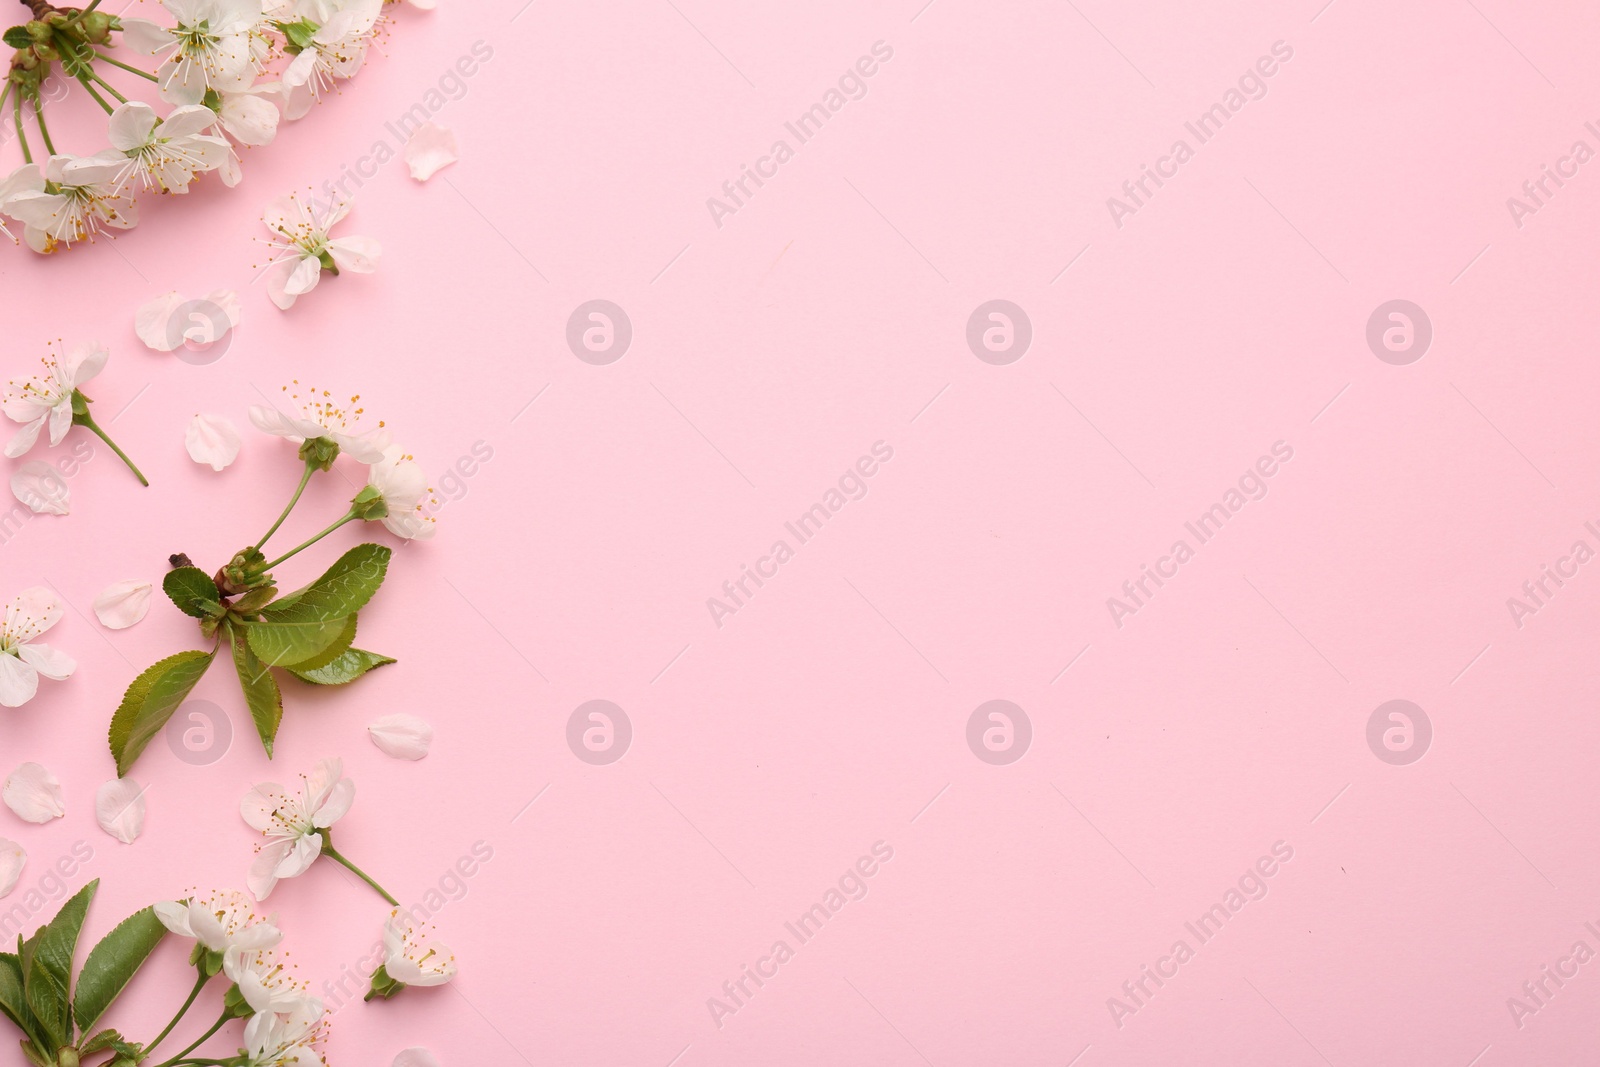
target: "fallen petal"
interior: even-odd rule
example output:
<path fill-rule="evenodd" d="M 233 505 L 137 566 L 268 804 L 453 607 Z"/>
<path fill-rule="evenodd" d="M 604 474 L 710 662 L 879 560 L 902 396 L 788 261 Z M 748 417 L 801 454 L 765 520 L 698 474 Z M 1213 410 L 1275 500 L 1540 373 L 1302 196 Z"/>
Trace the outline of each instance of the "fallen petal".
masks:
<path fill-rule="evenodd" d="M 66 516 L 70 510 L 70 493 L 64 477 L 49 463 L 34 459 L 19 466 L 10 477 L 10 486 L 15 497 L 35 513 L 46 513 Z"/>
<path fill-rule="evenodd" d="M 131 844 L 142 832 L 146 810 L 143 787 L 131 779 L 123 778 L 104 783 L 96 792 L 95 804 L 97 821 L 107 834 L 124 843 Z"/>
<path fill-rule="evenodd" d="M 408 141 L 403 153 L 413 178 L 419 181 L 425 181 L 438 171 L 460 159 L 454 132 L 429 121 L 417 128 Z"/>
<path fill-rule="evenodd" d="M 430 1050 L 422 1047 L 413 1047 L 403 1050 L 395 1058 L 391 1067 L 440 1067 L 439 1061 Z"/>
<path fill-rule="evenodd" d="M 380 719 L 369 726 L 369 733 L 375 745 L 386 754 L 394 758 L 414 761 L 424 758 L 430 750 L 433 734 L 431 725 L 418 717 L 406 714 L 393 714 Z"/>
<path fill-rule="evenodd" d="M 125 629 L 141 621 L 146 615 L 150 606 L 152 582 L 137 580 L 125 580 L 107 587 L 93 602 L 94 613 L 105 627 L 112 629 Z"/>
<path fill-rule="evenodd" d="M 0 899 L 8 896 L 17 884 L 26 861 L 26 852 L 19 843 L 0 837 Z"/>
<path fill-rule="evenodd" d="M 17 816 L 30 823 L 42 824 L 63 816 L 65 811 L 60 784 L 54 775 L 38 763 L 29 762 L 22 765 L 7 778 L 0 792 L 0 798 Z"/>
<path fill-rule="evenodd" d="M 235 424 L 225 416 L 214 414 L 197 414 L 190 422 L 185 435 L 185 444 L 190 457 L 197 463 L 210 466 L 215 471 L 221 471 L 232 463 L 238 456 L 242 443 L 242 439 Z"/>
<path fill-rule="evenodd" d="M 136 311 L 135 320 L 136 334 L 145 345 L 155 351 L 172 352 L 177 345 L 169 335 L 169 324 L 172 314 L 184 300 L 177 291 L 169 291 L 141 305 Z"/>

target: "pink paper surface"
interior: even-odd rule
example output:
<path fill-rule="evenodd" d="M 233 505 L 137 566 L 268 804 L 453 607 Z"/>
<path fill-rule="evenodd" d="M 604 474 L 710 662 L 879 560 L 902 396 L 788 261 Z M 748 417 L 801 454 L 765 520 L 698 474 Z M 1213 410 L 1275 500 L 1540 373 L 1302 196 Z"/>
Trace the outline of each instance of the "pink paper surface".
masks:
<path fill-rule="evenodd" d="M 50 338 L 105 341 L 112 363 L 86 392 L 154 484 L 142 490 L 104 448 L 71 481 L 73 514 L 13 522 L 0 545 L 1 594 L 48 582 L 72 607 L 50 638 L 81 661 L 77 676 L 0 715 L 0 771 L 38 760 L 65 783 L 68 816 L 41 828 L 0 815 L 31 861 L 0 922 L 78 841 L 93 851 L 65 883 L 103 878 L 90 936 L 151 901 L 244 882 L 253 844 L 236 808 L 246 789 L 341 755 L 359 790 L 337 843 L 406 902 L 424 904 L 462 965 L 455 983 L 383 1004 L 348 1003 L 386 910 L 366 888 L 326 861 L 269 897 L 302 975 L 335 1006 L 333 1062 L 383 1065 L 412 1044 L 458 1064 L 1568 1065 L 1600 1057 L 1600 801 L 1594 792 L 1600 564 L 1571 555 L 1600 550 L 1595 340 L 1600 171 L 1599 14 L 1579 3 L 982 4 L 952 0 L 791 4 L 447 2 L 432 14 L 398 6 L 386 54 L 271 146 L 246 153 L 244 185 L 153 202 L 134 233 L 48 260 L 0 247 L 8 376 L 25 372 Z M 443 502 L 435 541 L 401 547 L 358 641 L 400 660 L 342 693 L 292 685 L 276 760 L 259 751 L 233 679 L 218 669 L 195 693 L 232 721 L 233 744 L 212 763 L 188 764 L 159 738 L 134 771 L 150 806 L 145 836 L 125 847 L 94 825 L 93 790 L 115 773 L 103 741 L 110 712 L 138 669 L 200 638 L 162 598 L 138 627 L 111 633 L 92 621 L 91 600 L 114 580 L 160 577 L 174 551 L 213 569 L 270 522 L 299 474 L 292 446 L 250 429 L 245 410 L 294 380 L 361 399 L 432 473 Z M 267 201 L 342 180 L 357 199 L 341 231 L 382 241 L 378 273 L 329 279 L 283 314 L 255 278 Z M 150 296 L 239 290 L 245 317 L 221 359 L 199 366 L 139 345 L 132 314 Z M 155 959 L 111 1020 L 141 1035 L 165 1021 L 189 987 L 183 946 Z M 424 185 L 408 177 L 396 124 L 414 107 L 455 132 L 463 158 Z M 183 427 L 197 411 L 229 414 L 247 437 L 241 459 L 219 475 L 188 460 Z M 434 723 L 433 754 L 404 764 L 371 745 L 366 725 L 396 711 Z M 286 534 L 308 536 L 341 510 L 362 474 L 314 482 Z M 606 764 L 583 741 L 595 700 L 617 706 Z M 596 299 L 624 309 L 632 339 L 605 353 L 607 320 L 574 313 Z M 303 561 L 291 588 L 369 533 L 346 528 Z M 1385 747 L 1391 700 L 1420 708 Z M 819 503 L 827 518 L 803 540 L 787 527 Z M 803 938 L 789 928 L 818 903 L 828 919 Z M 1190 930 L 1216 904 L 1220 931 Z"/>

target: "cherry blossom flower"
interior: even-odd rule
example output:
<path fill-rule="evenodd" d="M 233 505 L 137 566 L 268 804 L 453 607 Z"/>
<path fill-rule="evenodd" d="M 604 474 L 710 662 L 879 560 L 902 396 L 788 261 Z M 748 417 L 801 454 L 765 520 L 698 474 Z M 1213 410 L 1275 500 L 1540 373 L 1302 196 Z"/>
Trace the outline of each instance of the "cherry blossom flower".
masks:
<path fill-rule="evenodd" d="M 274 1012 L 264 1012 L 253 1015 L 245 1026 L 242 1059 L 227 1061 L 245 1067 L 323 1067 L 325 1061 L 321 1046 L 326 1035 L 326 1026 L 322 1021 L 324 1011 L 322 1002 L 316 998 L 307 998 L 287 1017 Z"/>
<path fill-rule="evenodd" d="M 281 77 L 286 95 L 286 114 L 292 119 L 303 117 L 320 97 L 332 89 L 336 81 L 353 77 L 364 64 L 368 49 L 382 22 L 384 0 L 299 0 L 293 8 L 299 22 L 279 22 L 289 40 L 289 50 L 298 50 Z"/>
<path fill-rule="evenodd" d="M 36 692 L 40 675 L 53 680 L 64 680 L 73 674 L 77 665 L 70 656 L 35 640 L 62 618 L 64 611 L 60 601 L 52 591 L 43 587 L 33 587 L 23 591 L 6 608 L 4 618 L 0 625 L 0 706 L 18 707 L 32 699 Z"/>
<path fill-rule="evenodd" d="M 121 190 L 120 178 L 127 162 L 98 157 L 78 158 L 53 154 L 42 168 L 27 165 L 7 182 L 16 184 L 3 199 L 4 212 L 24 225 L 24 240 L 33 251 L 47 255 L 76 241 L 90 240 L 108 229 L 132 229 L 138 222 L 137 204 Z"/>
<path fill-rule="evenodd" d="M 298 876 L 308 870 L 324 849 L 324 836 L 319 832 L 330 827 L 349 810 L 355 796 L 355 783 L 342 775 L 342 763 L 338 758 L 319 761 L 309 776 L 302 774 L 300 789 L 292 794 L 276 783 L 263 783 L 254 787 L 241 801 L 241 814 L 246 823 L 266 837 L 249 872 L 249 888 L 258 900 L 265 900 L 280 879 Z"/>
<path fill-rule="evenodd" d="M 428 987 L 444 984 L 458 973 L 454 956 L 448 947 L 432 938 L 432 928 L 421 926 L 409 912 L 397 907 L 392 912 L 386 924 L 384 938 L 385 962 L 372 978 L 372 986 L 366 999 L 376 996 L 391 997 L 407 986 Z"/>
<path fill-rule="evenodd" d="M 375 239 L 358 236 L 332 238 L 329 231 L 349 214 L 349 200 L 336 200 L 326 210 L 291 194 L 269 204 L 262 219 L 274 237 L 263 241 L 273 252 L 267 267 L 268 288 L 271 299 L 281 310 L 292 307 L 296 299 L 316 287 L 323 271 L 367 274 L 376 271 L 382 248 Z"/>
<path fill-rule="evenodd" d="M 115 186 L 119 192 L 137 179 L 144 190 L 158 189 L 163 192 L 185 193 L 197 175 L 220 169 L 231 156 L 231 147 L 225 139 L 205 133 L 218 123 L 218 115 L 209 108 L 197 105 L 179 106 L 163 120 L 146 104 L 131 101 L 116 108 L 109 118 L 108 138 L 114 150 L 67 166 L 68 177 L 78 174 L 88 165 L 107 161 L 120 167 Z"/>
<path fill-rule="evenodd" d="M 239 994 L 252 1011 L 258 1013 L 274 1012 L 284 1015 L 292 1015 L 304 1008 L 309 1000 L 306 984 L 296 979 L 278 954 L 270 948 L 247 950 L 232 946 L 224 954 L 223 971 L 227 978 L 238 986 Z"/>
<path fill-rule="evenodd" d="M 168 930 L 181 936 L 195 939 L 206 951 L 219 954 L 260 951 L 272 948 L 282 940 L 282 934 L 273 921 L 259 918 L 245 894 L 237 890 L 219 890 L 206 896 L 159 903 L 154 906 L 155 915 Z"/>
<path fill-rule="evenodd" d="M 253 40 L 263 16 L 261 0 L 163 0 L 163 5 L 177 23 L 169 28 L 142 18 L 122 18 L 123 42 L 139 52 L 163 58 L 156 73 L 162 99 L 175 104 L 199 104 L 208 91 L 238 91 L 248 88 L 256 73 L 257 56 Z"/>
<path fill-rule="evenodd" d="M 7 445 L 3 453 L 9 458 L 19 457 L 30 449 L 47 423 L 49 427 L 49 445 L 58 445 L 73 424 L 73 396 L 78 388 L 101 372 L 109 357 L 108 349 L 97 343 L 78 343 L 67 349 L 61 360 L 52 355 L 42 358 L 44 372 L 21 382 L 10 381 L 2 403 L 5 416 L 22 425 Z"/>
<path fill-rule="evenodd" d="M 424 513 L 424 502 L 434 502 L 423 468 L 408 455 L 403 454 L 397 446 L 392 446 L 385 452 L 381 461 L 373 464 L 369 471 L 369 485 L 380 494 L 384 505 L 384 513 L 372 517 L 379 518 L 390 532 L 405 539 L 430 539 L 436 531 L 436 518 Z"/>
<path fill-rule="evenodd" d="M 351 397 L 348 402 L 333 401 L 330 391 L 303 387 L 295 380 L 292 393 L 289 386 L 282 387 L 296 411 L 295 416 L 286 415 L 274 408 L 254 405 L 249 408 L 250 421 L 258 429 L 269 434 L 284 437 L 298 445 L 310 440 L 326 439 L 360 462 L 374 464 L 383 461 L 391 437 L 381 421 L 376 427 L 357 431 L 354 425 L 364 414 L 359 395 Z"/>

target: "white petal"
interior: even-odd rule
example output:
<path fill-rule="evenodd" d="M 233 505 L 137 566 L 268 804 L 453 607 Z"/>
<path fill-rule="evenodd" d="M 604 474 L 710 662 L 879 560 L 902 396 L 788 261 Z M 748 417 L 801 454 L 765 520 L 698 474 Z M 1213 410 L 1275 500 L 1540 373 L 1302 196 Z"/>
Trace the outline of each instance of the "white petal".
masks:
<path fill-rule="evenodd" d="M 135 50 L 147 55 L 152 55 L 163 49 L 172 47 L 176 41 L 167 29 L 149 20 L 140 18 L 125 18 L 121 20 L 123 30 L 122 43 Z"/>
<path fill-rule="evenodd" d="M 131 844 L 142 832 L 146 810 L 143 787 L 131 779 L 122 778 L 106 782 L 97 790 L 95 799 L 96 817 L 101 828 L 112 837 L 126 844 Z"/>
<path fill-rule="evenodd" d="M 171 932 L 180 936 L 192 938 L 196 936 L 190 921 L 190 909 L 186 903 L 168 901 L 155 904 L 153 909 L 160 922 Z"/>
<path fill-rule="evenodd" d="M 57 470 L 46 462 L 35 460 L 23 464 L 15 470 L 10 479 L 10 486 L 15 497 L 34 512 L 67 515 L 70 510 L 70 493 L 65 480 Z"/>
<path fill-rule="evenodd" d="M 115 583 L 104 590 L 93 602 L 93 610 L 102 624 L 111 629 L 125 629 L 141 621 L 148 612 L 151 598 L 152 582 L 132 579 Z"/>
<path fill-rule="evenodd" d="M 77 664 L 72 657 L 48 645 L 36 642 L 31 642 L 18 647 L 17 652 L 22 662 L 44 677 L 58 681 L 67 679 L 75 672 Z"/>
<path fill-rule="evenodd" d="M 413 1047 L 401 1051 L 394 1059 L 392 1067 L 440 1067 L 439 1061 L 430 1050 L 422 1047 Z"/>
<path fill-rule="evenodd" d="M 218 289 L 206 295 L 205 299 L 221 310 L 228 320 L 230 329 L 237 328 L 240 324 L 242 316 L 242 303 L 236 292 L 230 289 Z"/>
<path fill-rule="evenodd" d="M 95 377 L 104 369 L 109 357 L 108 349 L 104 345 L 97 342 L 78 342 L 67 350 L 61 364 L 63 377 L 75 387 L 80 387 Z"/>
<path fill-rule="evenodd" d="M 153 109 L 146 104 L 137 101 L 123 104 L 115 109 L 109 117 L 107 137 L 112 146 L 121 152 L 143 148 L 152 140 L 152 134 L 160 120 Z"/>
<path fill-rule="evenodd" d="M 136 334 L 145 345 L 155 351 L 171 352 L 182 340 L 169 335 L 169 325 L 173 312 L 185 301 L 177 291 L 169 291 L 141 305 L 136 311 L 135 322 Z"/>
<path fill-rule="evenodd" d="M 240 434 L 234 423 L 225 416 L 216 414 L 197 414 L 190 422 L 185 435 L 185 444 L 189 455 L 196 463 L 208 465 L 215 471 L 221 471 L 232 463 L 238 456 L 242 443 Z"/>
<path fill-rule="evenodd" d="M 460 159 L 454 131 L 431 122 L 427 122 L 417 128 L 408 141 L 403 154 L 413 178 L 419 181 L 426 181 L 437 171 Z"/>
<path fill-rule="evenodd" d="M 320 279 L 322 265 L 319 258 L 314 256 L 305 256 L 296 263 L 284 284 L 284 293 L 291 297 L 296 297 L 305 293 L 316 287 Z"/>
<path fill-rule="evenodd" d="M 14 813 L 27 822 L 41 824 L 63 816 L 65 812 L 60 784 L 54 775 L 39 764 L 30 762 L 22 765 L 6 779 L 0 798 Z"/>
<path fill-rule="evenodd" d="M 48 419 L 48 414 L 41 414 L 18 429 L 5 448 L 5 455 L 9 458 L 18 458 L 32 448 Z"/>
<path fill-rule="evenodd" d="M 352 236 L 330 240 L 327 244 L 328 251 L 340 271 L 361 274 L 369 274 L 375 271 L 381 255 L 381 244 L 371 237 Z"/>
<path fill-rule="evenodd" d="M 394 758 L 414 761 L 424 758 L 429 752 L 433 737 L 433 730 L 430 724 L 415 716 L 401 713 L 387 716 L 369 725 L 369 733 L 375 745 L 386 754 Z"/>
<path fill-rule="evenodd" d="M 16 842 L 8 839 L 0 838 L 0 899 L 8 896 L 16 885 L 26 861 L 26 851 Z"/>
<path fill-rule="evenodd" d="M 0 706 L 11 707 L 19 707 L 31 700 L 36 693 L 38 685 L 38 672 L 31 666 L 23 662 L 19 657 L 0 653 Z"/>

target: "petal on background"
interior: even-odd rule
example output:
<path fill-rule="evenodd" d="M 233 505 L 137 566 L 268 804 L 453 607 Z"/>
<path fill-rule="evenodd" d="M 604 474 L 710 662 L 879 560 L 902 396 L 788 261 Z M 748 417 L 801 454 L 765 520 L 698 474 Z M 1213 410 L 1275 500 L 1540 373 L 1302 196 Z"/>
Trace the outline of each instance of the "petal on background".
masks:
<path fill-rule="evenodd" d="M 429 121 L 416 129 L 408 140 L 404 150 L 404 156 L 413 178 L 419 181 L 426 181 L 438 171 L 460 159 L 454 131 Z"/>
<path fill-rule="evenodd" d="M 23 868 L 26 862 L 26 852 L 19 843 L 0 837 L 0 898 L 4 898 L 11 893 L 20 877 Z"/>
<path fill-rule="evenodd" d="M 34 460 L 21 465 L 11 474 L 10 487 L 15 497 L 35 513 L 46 513 L 66 516 L 70 510 L 70 493 L 64 477 L 52 466 L 44 461 Z"/>
<path fill-rule="evenodd" d="M 185 432 L 185 443 L 189 456 L 197 463 L 210 466 L 214 471 L 221 471 L 232 463 L 238 456 L 242 443 L 241 435 L 233 422 L 224 415 L 202 413 L 194 416 Z"/>
<path fill-rule="evenodd" d="M 41 824 L 64 815 L 65 811 L 60 784 L 54 775 L 40 764 L 30 762 L 22 765 L 7 778 L 0 792 L 0 798 L 20 818 L 27 822 Z"/>
<path fill-rule="evenodd" d="M 421 759 L 428 755 L 433 738 L 433 729 L 429 723 L 415 716 L 400 713 L 383 717 L 369 726 L 369 734 L 374 744 L 382 751 L 393 758 L 413 761 Z"/>
<path fill-rule="evenodd" d="M 147 614 L 151 600 L 152 582 L 133 579 L 117 582 L 107 587 L 93 602 L 93 608 L 97 617 L 104 626 L 111 629 L 125 629 L 141 621 Z"/>
<path fill-rule="evenodd" d="M 406 1049 L 397 1054 L 391 1067 L 440 1067 L 439 1061 L 430 1050 L 419 1046 Z"/>
<path fill-rule="evenodd" d="M 95 800 L 96 818 L 101 828 L 112 837 L 126 844 L 130 844 L 139 837 L 143 830 L 146 808 L 144 789 L 131 779 L 123 778 L 106 782 L 97 789 Z"/>
<path fill-rule="evenodd" d="M 135 314 L 135 328 L 137 336 L 150 349 L 160 352 L 171 352 L 175 347 L 174 339 L 169 336 L 168 327 L 172 314 L 183 301 L 182 296 L 174 289 L 140 305 Z"/>

